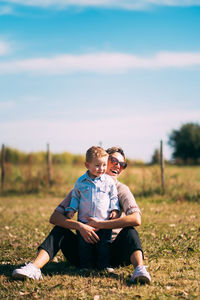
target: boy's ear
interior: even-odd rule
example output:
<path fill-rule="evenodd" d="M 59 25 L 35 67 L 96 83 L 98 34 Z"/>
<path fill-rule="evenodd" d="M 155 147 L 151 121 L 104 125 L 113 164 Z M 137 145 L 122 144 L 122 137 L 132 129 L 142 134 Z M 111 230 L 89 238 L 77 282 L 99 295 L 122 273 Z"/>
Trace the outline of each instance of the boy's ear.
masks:
<path fill-rule="evenodd" d="M 88 162 L 85 162 L 85 166 L 88 170 L 89 164 Z"/>

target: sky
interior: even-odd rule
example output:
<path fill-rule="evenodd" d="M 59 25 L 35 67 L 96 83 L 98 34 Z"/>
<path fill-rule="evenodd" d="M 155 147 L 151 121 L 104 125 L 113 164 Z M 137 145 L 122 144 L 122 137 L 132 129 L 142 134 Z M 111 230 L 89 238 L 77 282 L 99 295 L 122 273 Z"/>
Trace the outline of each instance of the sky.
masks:
<path fill-rule="evenodd" d="M 169 134 L 175 129 L 179 129 L 182 124 L 190 122 L 199 123 L 200 117 L 200 0 L 84 0 L 0 0 L 0 143 L 24 151 L 45 151 L 48 142 L 52 152 L 57 153 L 66 151 L 83 155 L 91 145 L 101 145 L 105 148 L 118 145 L 123 148 L 128 158 L 149 162 L 155 149 L 159 148 L 161 139 L 163 141 L 165 159 L 171 159 L 172 150 L 168 144 Z"/>

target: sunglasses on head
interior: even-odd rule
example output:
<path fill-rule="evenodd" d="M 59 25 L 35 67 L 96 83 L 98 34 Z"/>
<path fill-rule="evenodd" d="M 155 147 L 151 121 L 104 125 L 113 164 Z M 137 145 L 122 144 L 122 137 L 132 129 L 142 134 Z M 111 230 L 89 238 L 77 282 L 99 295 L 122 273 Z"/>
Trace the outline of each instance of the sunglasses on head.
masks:
<path fill-rule="evenodd" d="M 112 164 L 117 165 L 119 164 L 121 166 L 119 167 L 125 169 L 127 167 L 127 163 L 125 162 L 121 162 L 116 158 L 112 156 L 110 156 L 109 159 L 110 159 Z"/>

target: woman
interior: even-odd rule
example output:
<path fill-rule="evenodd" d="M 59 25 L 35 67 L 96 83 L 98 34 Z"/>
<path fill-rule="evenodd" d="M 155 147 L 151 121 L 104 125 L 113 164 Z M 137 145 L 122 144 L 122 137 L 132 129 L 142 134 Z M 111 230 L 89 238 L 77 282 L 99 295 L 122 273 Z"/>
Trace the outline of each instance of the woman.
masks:
<path fill-rule="evenodd" d="M 117 147 L 112 147 L 107 150 L 109 157 L 108 161 L 107 174 L 111 176 L 116 183 L 120 205 L 123 212 L 121 218 L 104 221 L 97 221 L 91 218 L 90 219 L 88 224 L 81 223 L 75 220 L 67 219 L 64 214 L 65 212 L 65 207 L 69 206 L 72 190 L 54 211 L 50 218 L 50 223 L 56 225 L 44 241 L 38 248 L 38 253 L 34 261 L 20 268 L 13 271 L 12 276 L 15 278 L 23 278 L 27 277 L 35 279 L 42 279 L 41 268 L 54 258 L 57 252 L 61 249 L 65 257 L 72 265 L 79 266 L 79 263 L 77 247 L 77 236 L 70 230 L 73 229 L 78 230 L 83 238 L 88 243 L 96 243 L 99 239 L 95 231 L 98 229 L 115 229 L 123 228 L 116 235 L 110 246 L 111 256 L 111 264 L 114 268 L 120 265 L 128 265 L 132 264 L 135 269 L 131 278 L 131 282 L 150 283 L 151 278 L 144 265 L 143 264 L 143 252 L 138 234 L 134 227 L 141 225 L 141 213 L 139 208 L 136 203 L 134 198 L 128 187 L 117 180 L 122 170 L 126 168 L 125 156 L 123 150 Z"/>

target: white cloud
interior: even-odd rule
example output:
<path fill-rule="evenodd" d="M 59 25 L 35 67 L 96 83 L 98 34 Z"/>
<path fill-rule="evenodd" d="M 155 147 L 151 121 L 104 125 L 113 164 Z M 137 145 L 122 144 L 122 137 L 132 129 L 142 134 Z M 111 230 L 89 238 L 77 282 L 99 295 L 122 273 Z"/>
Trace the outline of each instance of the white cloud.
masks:
<path fill-rule="evenodd" d="M 5 42 L 0 40 L 0 56 L 7 54 L 9 51 L 9 47 L 8 43 Z"/>
<path fill-rule="evenodd" d="M 69 151 L 73 153 L 79 153 L 84 154 L 87 148 L 102 141 L 105 148 L 113 145 L 117 145 L 124 148 L 129 158 L 140 158 L 146 161 L 150 160 L 152 154 L 155 148 L 158 148 L 161 139 L 166 142 L 168 138 L 168 134 L 174 129 L 178 128 L 182 123 L 191 122 L 198 122 L 200 118 L 200 111 L 196 110 L 181 113 L 174 111 L 155 113 L 150 114 L 146 113 L 139 116 L 134 116 L 129 115 L 125 118 L 113 117 L 94 120 L 76 121 L 29 120 L 12 122 L 1 122 L 0 131 L 1 142 L 9 146 L 28 151 L 32 151 L 45 150 L 47 141 L 49 143 L 53 152 Z M 165 157 L 169 159 L 170 153 L 169 147 L 165 144 Z"/>
<path fill-rule="evenodd" d="M 57 56 L 50 58 L 38 58 L 4 62 L 0 62 L 0 74 L 24 73 L 25 72 L 31 73 L 60 74 L 81 72 L 104 73 L 121 73 L 136 69 L 151 69 L 174 68 L 196 67 L 200 65 L 200 53 L 180 52 L 161 52 L 151 57 L 144 57 L 122 53 L 102 53 L 78 55 L 69 55 L 69 54 Z M 2 52 L 5 52 L 4 46 L 6 45 L 2 44 Z"/>
<path fill-rule="evenodd" d="M 198 6 L 200 5 L 200 1 L 198 0 L 143 0 L 145 1 L 141 1 L 143 2 L 156 5 L 160 5 L 163 6 L 161 5 L 170 6 Z"/>
<path fill-rule="evenodd" d="M 1 111 L 5 109 L 7 110 L 8 109 L 12 108 L 14 106 L 14 102 L 12 101 L 2 101 L 4 102 L 0 102 L 0 109 Z"/>
<path fill-rule="evenodd" d="M 94 7 L 115 8 L 119 8 L 131 10 L 144 9 L 153 5 L 166 6 L 199 6 L 200 4 L 200 0 L 122 0 L 67 0 L 3 0 L 4 3 L 17 4 L 24 5 L 24 6 L 47 7 L 53 7 L 62 8 L 71 6 L 88 7 Z"/>
<path fill-rule="evenodd" d="M 10 4 L 10 6 L 8 6 L 0 5 L 0 16 L 5 15 L 9 15 L 14 13 L 13 9 Z"/>

